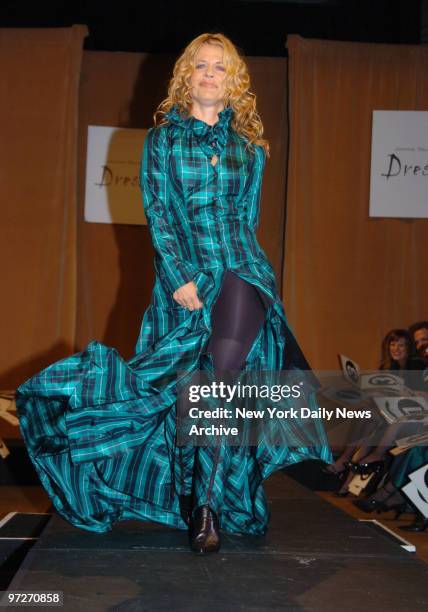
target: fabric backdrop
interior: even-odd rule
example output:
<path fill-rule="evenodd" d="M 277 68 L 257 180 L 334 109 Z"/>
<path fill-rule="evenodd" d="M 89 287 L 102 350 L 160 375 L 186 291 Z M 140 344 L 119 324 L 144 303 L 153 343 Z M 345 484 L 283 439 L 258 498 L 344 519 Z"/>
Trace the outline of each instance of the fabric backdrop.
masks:
<path fill-rule="evenodd" d="M 156 105 L 164 96 L 174 57 L 127 53 L 87 52 L 81 55 L 86 26 L 70 28 L 0 30 L 1 91 L 0 106 L 2 141 L 0 164 L 1 227 L 3 298 L 0 302 L 1 337 L 0 378 L 1 388 L 12 388 L 43 367 L 82 348 L 93 338 L 115 347 L 124 356 L 130 358 L 153 284 L 153 251 L 147 227 L 85 223 L 82 217 L 88 124 L 149 128 Z M 426 317 L 427 289 L 424 283 L 426 220 L 368 219 L 371 112 L 376 109 L 428 109 L 427 48 L 310 40 L 289 36 L 291 154 L 287 179 L 287 58 L 247 58 L 259 109 L 273 153 L 267 164 L 262 196 L 262 214 L 258 237 L 274 266 L 289 321 L 314 368 L 337 367 L 337 352 L 345 352 L 366 367 L 377 366 L 380 339 L 388 329 Z M 289 209 L 285 224 L 286 185 Z"/>
<path fill-rule="evenodd" d="M 406 327 L 416 320 L 428 319 L 427 249 L 428 220 L 369 218 L 369 195 L 372 110 L 428 110 L 428 46 L 392 45 L 308 40 L 294 35 L 288 37 L 290 114 L 290 139 L 283 299 L 290 322 L 313 368 L 324 369 L 338 368 L 337 354 L 341 352 L 354 359 L 364 368 L 378 367 L 381 339 L 392 327 Z"/>
<path fill-rule="evenodd" d="M 34 29 L 0 29 L 0 130 L 1 136 L 0 159 L 0 226 L 2 298 L 0 302 L 1 339 L 0 364 L 0 388 L 12 389 L 28 375 L 58 358 L 65 356 L 74 348 L 76 329 L 76 168 L 78 90 L 83 41 L 88 32 L 86 26 L 77 25 L 70 28 Z"/>

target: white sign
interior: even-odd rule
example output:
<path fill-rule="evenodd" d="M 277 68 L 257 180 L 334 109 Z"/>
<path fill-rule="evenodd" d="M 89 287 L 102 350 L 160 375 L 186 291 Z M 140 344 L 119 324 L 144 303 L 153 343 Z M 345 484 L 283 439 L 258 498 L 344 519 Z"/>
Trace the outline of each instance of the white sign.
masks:
<path fill-rule="evenodd" d="M 398 421 L 419 422 L 422 428 L 425 416 L 428 416 L 428 401 L 422 396 L 412 395 L 414 396 L 380 397 L 375 397 L 374 401 L 380 412 L 388 423 L 394 423 Z"/>
<path fill-rule="evenodd" d="M 428 518 L 428 485 L 427 487 L 428 464 L 427 464 L 409 474 L 410 482 L 401 488 L 401 489 L 408 497 L 425 518 Z"/>
<path fill-rule="evenodd" d="M 139 183 L 139 174 L 142 151 L 147 130 L 99 126 L 88 126 L 88 133 L 84 217 L 85 221 L 99 223 L 132 224 L 147 224 L 143 208 L 142 195 Z"/>
<path fill-rule="evenodd" d="M 370 217 L 424 218 L 428 218 L 428 111 L 373 111 L 371 164 L 370 203 Z"/>

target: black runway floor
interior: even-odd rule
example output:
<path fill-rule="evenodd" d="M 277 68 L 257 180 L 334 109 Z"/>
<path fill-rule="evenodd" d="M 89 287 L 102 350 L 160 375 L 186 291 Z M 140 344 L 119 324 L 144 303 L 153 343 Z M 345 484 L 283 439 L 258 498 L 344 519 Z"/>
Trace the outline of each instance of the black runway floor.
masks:
<path fill-rule="evenodd" d="M 151 523 L 128 521 L 117 524 L 109 534 L 96 534 L 75 528 L 54 513 L 9 585 L 8 590 L 62 591 L 64 595 L 63 611 L 140 611 L 247 610 L 252 611 L 277 610 L 415 611 L 428 609 L 428 566 L 370 523 L 359 522 L 282 473 L 277 471 L 265 484 L 272 510 L 271 527 L 265 537 L 233 536 L 223 533 L 221 552 L 201 556 L 189 551 L 187 533 Z"/>

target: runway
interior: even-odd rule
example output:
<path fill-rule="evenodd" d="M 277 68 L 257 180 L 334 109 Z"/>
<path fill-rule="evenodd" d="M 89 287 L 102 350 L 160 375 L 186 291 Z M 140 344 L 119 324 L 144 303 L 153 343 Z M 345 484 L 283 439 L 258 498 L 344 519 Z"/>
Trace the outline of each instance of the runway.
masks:
<path fill-rule="evenodd" d="M 176 611 L 199 610 L 369 610 L 423 610 L 428 604 L 428 566 L 401 547 L 399 542 L 367 522 L 359 522 L 281 472 L 276 472 L 266 483 L 272 516 L 270 528 L 265 537 L 234 536 L 223 533 L 221 552 L 200 556 L 189 550 L 186 532 L 150 523 L 128 521 L 117 524 L 109 534 L 96 534 L 75 528 L 54 513 L 9 585 L 9 590 L 63 591 L 63 610 L 165 610 Z"/>

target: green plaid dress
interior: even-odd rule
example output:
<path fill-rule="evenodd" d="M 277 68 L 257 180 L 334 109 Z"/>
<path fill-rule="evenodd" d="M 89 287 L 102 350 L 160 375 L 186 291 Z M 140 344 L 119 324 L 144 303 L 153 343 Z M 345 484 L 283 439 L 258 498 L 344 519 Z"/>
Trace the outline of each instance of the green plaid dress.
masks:
<path fill-rule="evenodd" d="M 130 519 L 155 521 L 180 529 L 188 528 L 181 516 L 178 495 L 194 492 L 197 504 L 208 502 L 218 511 L 221 529 L 233 533 L 264 534 L 271 518 L 262 482 L 275 470 L 306 459 L 333 460 L 322 423 L 310 428 L 300 421 L 283 425 L 283 432 L 291 444 L 250 446 L 184 447 L 176 444 L 177 373 L 214 370 L 212 356 L 206 349 L 211 332 L 211 312 L 227 268 L 257 288 L 267 308 L 265 321 L 247 356 L 243 370 L 305 370 L 308 366 L 289 327 L 277 289 L 274 271 L 256 237 L 265 155 L 263 147 L 246 148 L 246 141 L 231 128 L 232 108 L 226 107 L 213 127 L 191 116 L 182 116 L 176 106 L 168 112 L 168 123 L 149 129 L 144 145 L 140 174 L 144 208 L 155 252 L 154 264 L 156 275 L 150 303 L 144 314 L 134 356 L 126 361 L 116 350 L 93 339 L 82 351 L 50 365 L 20 385 L 16 399 L 21 431 L 33 464 L 58 513 L 75 526 L 97 532 L 108 531 L 115 522 Z M 193 311 L 182 308 L 171 296 L 176 289 L 193 279 L 204 307 Z M 315 393 L 307 398 L 308 404 L 316 408 Z M 209 162 L 214 153 L 219 157 L 216 166 Z"/>

